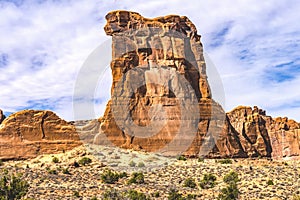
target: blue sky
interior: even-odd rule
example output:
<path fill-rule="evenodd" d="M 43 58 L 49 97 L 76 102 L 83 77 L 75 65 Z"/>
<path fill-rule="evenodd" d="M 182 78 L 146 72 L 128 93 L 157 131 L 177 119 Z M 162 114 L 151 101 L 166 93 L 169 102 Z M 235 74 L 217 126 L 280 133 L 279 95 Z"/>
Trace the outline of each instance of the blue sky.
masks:
<path fill-rule="evenodd" d="M 112 1 L 96 0 L 77 1 L 73 0 L 31 0 L 18 0 L 12 1 L 0 0 L 0 108 L 6 113 L 14 112 L 23 109 L 49 109 L 55 111 L 60 116 L 68 120 L 73 120 L 72 101 L 75 81 L 78 73 L 85 60 L 96 47 L 108 39 L 103 30 L 105 23 L 104 17 L 108 11 L 120 9 L 136 11 L 148 18 L 170 14 L 187 15 L 197 27 L 198 33 L 202 35 L 202 41 L 205 51 L 213 62 L 219 73 L 223 83 L 226 103 L 224 110 L 228 111 L 239 105 L 258 106 L 267 110 L 267 114 L 274 116 L 287 116 L 300 121 L 300 57 L 300 1 L 294 0 L 283 1 L 277 0 L 225 0 L 221 1 L 215 0 L 208 1 L 200 0 L 189 1 L 175 0 L 171 1 L 151 0 L 147 1 L 131 0 L 116 0 Z M 99 100 L 95 103 L 96 115 L 88 117 L 99 117 L 103 111 L 110 91 L 110 74 L 107 70 L 104 80 L 100 81 L 99 91 L 96 95 Z"/>

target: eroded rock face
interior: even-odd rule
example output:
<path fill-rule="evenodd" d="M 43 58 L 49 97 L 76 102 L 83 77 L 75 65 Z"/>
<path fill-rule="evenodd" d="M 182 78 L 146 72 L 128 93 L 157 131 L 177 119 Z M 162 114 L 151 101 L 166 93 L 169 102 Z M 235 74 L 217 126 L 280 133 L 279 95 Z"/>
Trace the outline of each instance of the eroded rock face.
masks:
<path fill-rule="evenodd" d="M 106 34 L 112 36 L 112 60 L 111 65 L 113 80 L 111 92 L 112 96 L 106 107 L 105 115 L 101 119 L 100 139 L 95 139 L 96 143 L 103 143 L 103 133 L 110 142 L 119 147 L 139 149 L 152 152 L 157 151 L 172 153 L 184 153 L 188 155 L 196 155 L 211 148 L 202 145 L 206 136 L 214 139 L 221 130 L 209 131 L 210 125 L 222 124 L 226 116 L 222 108 L 212 100 L 206 73 L 206 67 L 203 55 L 203 50 L 200 38 L 194 25 L 187 17 L 173 15 L 151 19 L 144 18 L 139 13 L 123 11 L 114 11 L 106 15 L 107 23 L 105 27 Z"/>
<path fill-rule="evenodd" d="M 107 35 L 112 36 L 112 60 L 111 65 L 113 80 L 111 91 L 112 98 L 107 104 L 104 116 L 100 120 L 100 132 L 94 140 L 96 144 L 107 144 L 125 148 L 130 148 L 153 152 L 174 152 L 192 156 L 205 155 L 212 158 L 219 157 L 282 157 L 299 155 L 299 124 L 295 121 L 284 118 L 271 119 L 262 109 L 241 106 L 226 114 L 224 112 L 220 105 L 213 101 L 208 83 L 202 45 L 195 26 L 187 17 L 172 15 L 150 19 L 144 18 L 139 13 L 124 11 L 114 11 L 107 14 L 106 18 L 107 22 L 105 29 Z M 185 130 L 186 134 L 182 134 L 181 130 Z M 181 133 L 181 137 L 177 138 L 178 133 Z"/>
<path fill-rule="evenodd" d="M 299 124 L 293 120 L 289 120 L 288 118 L 281 118 L 281 117 L 273 119 L 272 117 L 266 115 L 265 111 L 255 106 L 253 108 L 244 106 L 240 106 L 227 113 L 228 122 L 231 127 L 228 131 L 229 132 L 235 133 L 235 137 L 240 141 L 240 146 L 245 153 L 250 157 L 260 156 L 265 157 L 282 158 L 287 157 L 291 157 L 295 158 L 300 156 L 300 145 Z"/>
<path fill-rule="evenodd" d="M 2 110 L 0 108 L 0 125 L 5 118 L 6 118 Z"/>
<path fill-rule="evenodd" d="M 73 125 L 61 119 L 54 113 L 50 111 L 45 111 L 25 110 L 13 114 L 4 120 L 0 126 L 0 159 L 23 159 L 36 157 L 37 155 L 45 153 L 56 153 L 71 149 L 81 144 L 77 133 Z"/>

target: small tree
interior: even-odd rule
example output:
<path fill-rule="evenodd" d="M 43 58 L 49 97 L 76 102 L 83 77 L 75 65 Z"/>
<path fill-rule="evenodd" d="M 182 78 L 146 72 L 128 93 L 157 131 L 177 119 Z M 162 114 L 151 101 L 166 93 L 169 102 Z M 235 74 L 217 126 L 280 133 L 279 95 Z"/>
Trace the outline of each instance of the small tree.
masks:
<path fill-rule="evenodd" d="M 27 193 L 29 188 L 29 184 L 24 180 L 22 180 L 22 175 L 20 174 L 16 175 L 14 174 L 10 174 L 6 171 L 0 175 L 0 199 L 7 199 L 9 200 L 20 199 Z"/>

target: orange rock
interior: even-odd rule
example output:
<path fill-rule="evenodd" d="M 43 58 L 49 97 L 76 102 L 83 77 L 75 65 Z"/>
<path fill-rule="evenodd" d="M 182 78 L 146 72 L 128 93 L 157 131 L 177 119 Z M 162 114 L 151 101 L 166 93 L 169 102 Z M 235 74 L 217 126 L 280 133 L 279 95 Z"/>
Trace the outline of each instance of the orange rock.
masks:
<path fill-rule="evenodd" d="M 0 159 L 23 159 L 36 157 L 37 155 L 45 153 L 56 153 L 71 149 L 81 144 L 77 133 L 73 125 L 61 119 L 54 113 L 50 111 L 45 111 L 25 110 L 13 114 L 4 120 L 0 126 Z"/>

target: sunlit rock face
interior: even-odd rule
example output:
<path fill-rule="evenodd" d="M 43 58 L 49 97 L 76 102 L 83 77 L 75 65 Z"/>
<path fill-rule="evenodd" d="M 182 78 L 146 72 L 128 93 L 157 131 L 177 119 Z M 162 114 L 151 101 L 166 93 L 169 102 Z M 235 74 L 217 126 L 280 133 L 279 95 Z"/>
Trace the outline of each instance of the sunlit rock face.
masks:
<path fill-rule="evenodd" d="M 72 149 L 77 146 L 82 145 L 73 125 L 61 119 L 54 113 L 49 111 L 24 110 L 11 115 L 2 122 L 0 126 L 0 159 L 6 160 L 11 159 L 22 159 L 33 158 L 41 154 L 48 153 L 57 153 Z"/>
<path fill-rule="evenodd" d="M 127 148 L 131 148 L 153 152 L 163 152 L 170 155 L 183 154 L 194 156 L 212 149 L 211 145 L 201 146 L 206 136 L 214 141 L 223 129 L 214 127 L 221 126 L 225 118 L 224 110 L 212 99 L 210 88 L 208 83 L 202 45 L 195 26 L 187 17 L 174 15 L 149 19 L 142 17 L 139 13 L 124 11 L 115 11 L 107 14 L 106 18 L 107 22 L 105 29 L 107 35 L 112 36 L 112 58 L 111 65 L 113 80 L 111 91 L 111 99 L 107 104 L 105 113 L 101 120 L 101 127 L 99 137 L 95 142 L 103 143 L 103 137 L 116 146 Z M 208 134 L 211 123 L 214 130 Z"/>

